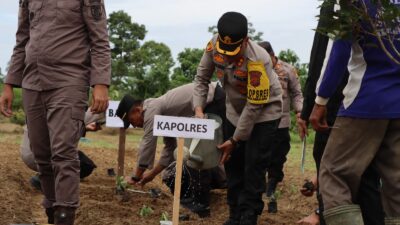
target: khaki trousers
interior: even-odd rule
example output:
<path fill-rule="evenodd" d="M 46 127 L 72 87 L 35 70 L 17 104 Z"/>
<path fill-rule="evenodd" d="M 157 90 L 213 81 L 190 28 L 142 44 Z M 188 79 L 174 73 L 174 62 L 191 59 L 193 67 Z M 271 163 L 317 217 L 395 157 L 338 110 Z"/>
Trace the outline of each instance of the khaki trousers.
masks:
<path fill-rule="evenodd" d="M 38 166 L 42 189 L 44 196 L 43 206 L 47 208 L 56 206 L 79 207 L 79 174 L 80 170 L 77 145 L 82 133 L 84 127 L 83 122 L 87 105 L 88 95 L 88 87 L 80 86 L 72 86 L 46 91 L 35 91 L 24 89 L 22 93 L 24 109 L 26 114 L 29 137 L 31 148 Z"/>
<path fill-rule="evenodd" d="M 339 127 L 332 130 L 322 159 L 319 180 L 320 189 L 325 207 L 325 209 L 328 209 L 343 205 L 348 205 L 353 203 L 357 195 L 362 174 L 370 164 L 378 170 L 381 176 L 382 182 L 382 198 L 385 213 L 387 217 L 400 217 L 400 119 L 386 120 L 358 119 L 359 118 L 337 117 L 334 127 Z"/>

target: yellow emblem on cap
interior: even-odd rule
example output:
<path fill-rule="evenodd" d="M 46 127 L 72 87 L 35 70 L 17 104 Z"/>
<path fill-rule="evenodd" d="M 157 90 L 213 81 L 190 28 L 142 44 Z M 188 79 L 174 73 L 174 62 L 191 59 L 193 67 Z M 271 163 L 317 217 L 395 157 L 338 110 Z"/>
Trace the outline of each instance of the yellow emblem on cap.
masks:
<path fill-rule="evenodd" d="M 232 44 L 232 41 L 230 37 L 229 36 L 225 36 L 224 39 L 224 43 L 227 44 Z"/>
<path fill-rule="evenodd" d="M 240 51 L 241 47 L 240 43 L 241 44 L 243 40 L 243 38 L 233 43 L 232 44 L 232 40 L 229 36 L 225 36 L 222 40 L 222 37 L 220 36 L 218 36 L 218 41 L 217 39 L 215 47 L 218 52 L 225 55 L 232 56 L 237 55 Z M 234 50 L 230 51 L 226 50 L 227 49 L 222 49 L 221 46 L 220 42 L 226 45 L 238 45 Z"/>

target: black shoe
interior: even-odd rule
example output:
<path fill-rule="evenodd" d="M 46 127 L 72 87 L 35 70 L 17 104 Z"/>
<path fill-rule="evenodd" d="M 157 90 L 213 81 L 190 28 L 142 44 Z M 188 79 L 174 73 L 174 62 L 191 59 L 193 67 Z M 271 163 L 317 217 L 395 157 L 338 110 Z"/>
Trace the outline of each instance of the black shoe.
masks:
<path fill-rule="evenodd" d="M 277 208 L 277 202 L 275 201 L 270 201 L 268 204 L 268 213 L 277 213 L 278 209 Z"/>
<path fill-rule="evenodd" d="M 54 224 L 54 209 L 52 208 L 46 208 L 45 211 L 46 214 L 48 219 L 48 224 Z"/>
<path fill-rule="evenodd" d="M 235 219 L 229 218 L 228 220 L 223 223 L 223 225 L 240 225 L 240 219 Z"/>
<path fill-rule="evenodd" d="M 240 209 L 239 211 L 237 207 L 229 207 L 229 216 L 228 220 L 225 221 L 223 225 L 239 225 L 240 223 Z"/>
<path fill-rule="evenodd" d="M 272 178 L 268 179 L 266 194 L 267 197 L 271 197 L 271 196 L 275 191 L 278 183 L 277 179 L 273 178 Z"/>
<path fill-rule="evenodd" d="M 251 211 L 250 211 L 243 213 L 243 215 L 241 217 L 240 221 L 240 225 L 257 225 L 258 215 Z"/>
<path fill-rule="evenodd" d="M 56 225 L 74 225 L 75 215 L 75 208 L 67 207 L 58 207 L 55 209 L 54 216 L 54 221 Z"/>
<path fill-rule="evenodd" d="M 31 186 L 35 189 L 41 191 L 41 183 L 38 175 L 33 176 L 31 177 L 29 183 L 30 181 Z"/>
<path fill-rule="evenodd" d="M 196 213 L 200 218 L 209 217 L 210 215 L 210 207 L 206 205 L 204 205 L 200 203 L 194 202 L 189 203 L 191 204 L 186 204 L 186 206 L 185 207 L 194 213 Z"/>
<path fill-rule="evenodd" d="M 183 207 L 187 208 L 191 207 L 190 206 L 194 201 L 195 200 L 191 197 L 187 197 L 189 198 L 182 198 L 180 199 L 180 203 Z"/>

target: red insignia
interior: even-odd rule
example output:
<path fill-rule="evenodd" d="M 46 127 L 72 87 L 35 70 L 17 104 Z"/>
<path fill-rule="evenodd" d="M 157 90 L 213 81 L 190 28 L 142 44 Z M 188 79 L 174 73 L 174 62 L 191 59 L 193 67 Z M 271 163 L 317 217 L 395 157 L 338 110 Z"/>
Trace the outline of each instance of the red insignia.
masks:
<path fill-rule="evenodd" d="M 247 78 L 247 71 L 239 70 L 235 70 L 234 73 L 236 76 L 243 78 Z"/>
<path fill-rule="evenodd" d="M 243 65 L 244 61 L 244 57 L 240 57 L 236 62 L 236 64 L 239 68 L 240 67 Z"/>
<path fill-rule="evenodd" d="M 218 63 L 219 64 L 224 64 L 225 62 L 225 58 L 220 54 L 215 54 L 214 57 L 214 61 Z"/>
<path fill-rule="evenodd" d="M 224 72 L 222 70 L 218 69 L 217 68 L 216 74 L 218 78 L 218 79 L 222 79 L 224 75 Z"/>
<path fill-rule="evenodd" d="M 242 82 L 238 82 L 237 84 L 236 82 L 236 86 L 239 92 L 239 93 L 243 94 L 247 94 L 247 84 Z"/>
<path fill-rule="evenodd" d="M 251 71 L 249 72 L 250 78 L 250 84 L 254 87 L 258 87 L 260 84 L 260 80 L 262 73 L 258 71 Z"/>

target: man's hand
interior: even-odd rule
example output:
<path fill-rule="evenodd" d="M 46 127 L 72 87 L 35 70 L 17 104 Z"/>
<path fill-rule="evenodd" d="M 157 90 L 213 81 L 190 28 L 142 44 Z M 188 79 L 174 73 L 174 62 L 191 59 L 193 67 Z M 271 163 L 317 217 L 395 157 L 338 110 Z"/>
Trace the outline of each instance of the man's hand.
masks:
<path fill-rule="evenodd" d="M 317 176 L 313 176 L 311 180 L 306 179 L 305 182 L 305 183 L 300 190 L 301 194 L 307 197 L 311 197 L 316 190 L 318 185 Z"/>
<path fill-rule="evenodd" d="M 86 125 L 86 131 L 92 131 L 94 132 L 102 129 L 101 125 L 100 125 L 95 122 L 93 122 Z"/>
<path fill-rule="evenodd" d="M 148 171 L 150 172 L 145 173 L 143 177 L 138 183 L 139 185 L 143 186 L 149 182 L 151 182 L 155 177 L 154 173 L 152 171 Z"/>
<path fill-rule="evenodd" d="M 308 137 L 308 125 L 306 121 L 301 119 L 299 115 L 297 118 L 297 122 L 299 135 L 301 139 L 302 141 L 307 134 Z"/>
<path fill-rule="evenodd" d="M 317 131 L 326 131 L 329 129 L 328 126 L 326 119 L 326 106 L 322 105 L 314 104 L 314 106 L 311 114 L 309 120 L 312 125 L 313 129 Z"/>
<path fill-rule="evenodd" d="M 92 94 L 92 101 L 91 112 L 96 113 L 100 113 L 105 112 L 108 107 L 108 103 L 109 99 L 108 94 L 108 87 L 105 85 L 101 85 L 99 84 L 94 86 Z"/>
<path fill-rule="evenodd" d="M 6 84 L 4 84 L 4 87 L 3 92 L 0 98 L 0 110 L 3 115 L 7 117 L 11 117 L 13 113 L 12 111 L 13 93 L 13 89 L 12 85 Z"/>
<path fill-rule="evenodd" d="M 298 221 L 297 220 L 297 224 L 306 225 L 319 225 L 320 223 L 319 217 L 314 211 L 312 214 Z"/>
<path fill-rule="evenodd" d="M 216 147 L 222 151 L 222 156 L 220 162 L 221 166 L 222 165 L 227 161 L 231 158 L 230 157 L 231 153 L 234 148 L 234 146 L 231 140 L 227 140 L 222 144 Z"/>
<path fill-rule="evenodd" d="M 135 174 L 133 176 L 129 176 L 125 177 L 125 181 L 126 180 L 128 184 L 133 185 L 137 184 L 143 177 L 143 175 L 145 171 L 145 169 L 143 168 L 137 168 Z M 135 179 L 132 179 L 132 177 L 135 177 Z"/>
<path fill-rule="evenodd" d="M 196 106 L 195 109 L 195 117 L 198 118 L 204 118 L 205 116 L 203 112 L 203 111 L 202 107 L 198 106 Z"/>

